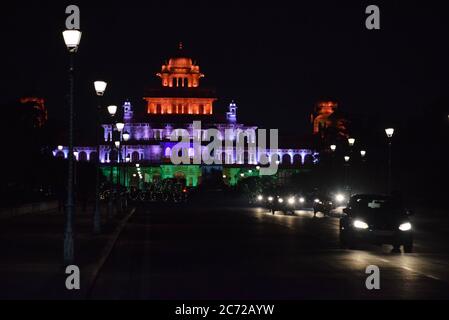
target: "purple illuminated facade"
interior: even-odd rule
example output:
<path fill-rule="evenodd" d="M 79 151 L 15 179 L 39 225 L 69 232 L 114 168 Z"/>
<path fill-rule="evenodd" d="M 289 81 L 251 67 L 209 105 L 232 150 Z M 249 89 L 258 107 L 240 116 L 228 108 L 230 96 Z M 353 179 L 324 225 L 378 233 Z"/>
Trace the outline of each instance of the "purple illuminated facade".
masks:
<path fill-rule="evenodd" d="M 201 130 L 199 134 L 205 138 L 206 130 L 212 128 L 217 129 L 225 139 L 235 141 L 236 137 L 227 135 L 224 131 L 238 129 L 248 132 L 256 132 L 256 135 L 248 136 L 249 141 L 255 142 L 258 127 L 238 123 L 237 106 L 234 102 L 229 103 L 228 111 L 223 115 L 217 115 L 213 113 L 213 91 L 199 88 L 199 79 L 203 76 L 199 71 L 199 67 L 193 64 L 191 59 L 181 56 L 169 60 L 167 64 L 162 67 L 163 74 L 158 74 L 162 80 L 161 88 L 151 89 L 145 93 L 144 99 L 148 102 L 147 113 L 143 119 L 135 119 L 133 107 L 130 101 L 126 101 L 119 112 L 121 121 L 125 124 L 124 128 L 119 134 L 113 124 L 103 124 L 103 142 L 100 146 L 99 160 L 104 168 L 110 167 L 117 163 L 125 163 L 133 169 L 138 162 L 143 173 L 143 181 L 148 182 L 162 178 L 183 178 L 188 186 L 195 186 L 201 183 L 201 179 L 211 166 L 223 172 L 223 178 L 230 184 L 234 184 L 244 176 L 257 175 L 260 156 L 255 149 L 250 148 L 242 154 L 237 154 L 234 142 L 232 147 L 226 148 L 224 142 L 222 149 L 215 150 L 214 158 L 226 164 L 216 165 L 173 165 L 170 159 L 171 151 L 175 143 L 169 140 L 173 131 L 183 129 L 187 131 L 192 139 L 194 133 L 193 126 L 193 121 L 201 121 Z M 310 149 L 296 148 L 284 148 L 273 150 L 267 150 L 265 154 L 269 156 L 277 154 L 279 166 L 279 176 L 286 170 L 292 171 L 301 169 L 306 165 L 312 165 L 318 161 L 318 153 Z M 85 147 L 79 146 L 74 148 L 76 152 L 75 156 L 77 161 L 96 161 L 96 146 Z M 68 147 L 60 146 L 53 151 L 54 156 L 68 158 Z M 124 183 L 128 185 L 138 184 L 131 173 Z M 185 146 L 185 151 L 193 158 L 193 148 L 191 144 Z M 122 138 L 124 132 L 129 133 L 130 139 L 125 143 Z M 122 140 L 119 150 L 114 147 L 114 141 Z M 201 147 L 204 149 L 208 142 Z"/>

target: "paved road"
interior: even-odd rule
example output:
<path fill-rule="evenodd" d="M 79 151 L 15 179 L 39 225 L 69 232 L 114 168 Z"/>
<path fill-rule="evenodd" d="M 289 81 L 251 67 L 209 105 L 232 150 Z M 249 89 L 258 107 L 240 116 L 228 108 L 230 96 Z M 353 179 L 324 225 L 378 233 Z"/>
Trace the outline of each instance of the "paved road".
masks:
<path fill-rule="evenodd" d="M 310 211 L 297 211 L 296 216 L 271 215 L 259 208 L 237 207 L 194 208 L 188 206 L 161 208 L 148 206 L 139 208 L 124 231 L 100 275 L 92 292 L 92 299 L 386 299 L 449 298 L 449 258 L 448 241 L 443 241 L 436 234 L 418 229 L 415 254 L 392 254 L 389 247 L 366 246 L 359 250 L 341 250 L 338 244 L 338 219 L 326 217 L 312 218 Z M 373 264 L 379 266 L 381 273 L 381 290 L 371 292 L 365 288 L 365 267 Z M 446 226 L 438 224 L 442 234 Z M 429 221 L 422 226 L 428 227 Z"/>

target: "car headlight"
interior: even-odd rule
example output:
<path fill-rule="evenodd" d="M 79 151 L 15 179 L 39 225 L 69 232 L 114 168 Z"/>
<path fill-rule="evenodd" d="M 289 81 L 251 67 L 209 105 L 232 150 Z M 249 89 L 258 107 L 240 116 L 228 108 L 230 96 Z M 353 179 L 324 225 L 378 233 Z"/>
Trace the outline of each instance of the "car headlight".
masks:
<path fill-rule="evenodd" d="M 300 203 L 304 203 L 305 202 L 305 198 L 301 197 L 299 200 Z"/>
<path fill-rule="evenodd" d="M 399 230 L 404 231 L 408 231 L 412 229 L 412 227 L 411 223 L 407 222 L 408 223 L 404 223 L 399 226 Z"/>
<path fill-rule="evenodd" d="M 264 200 L 263 199 L 263 196 L 261 195 L 260 195 L 256 198 L 260 201 Z"/>
<path fill-rule="evenodd" d="M 279 198 L 278 201 L 279 203 L 283 203 L 284 200 L 281 198 Z"/>
<path fill-rule="evenodd" d="M 353 224 L 355 228 L 362 229 L 368 229 L 368 224 L 360 220 L 355 220 Z"/>
<path fill-rule="evenodd" d="M 316 203 L 320 203 L 320 200 L 318 198 L 313 201 Z"/>
<path fill-rule="evenodd" d="M 269 196 L 268 199 L 269 202 L 272 202 L 273 201 L 273 197 Z"/>
<path fill-rule="evenodd" d="M 288 199 L 288 203 L 291 205 L 295 203 L 295 199 L 292 197 Z"/>
<path fill-rule="evenodd" d="M 339 203 L 341 203 L 345 201 L 345 196 L 342 194 L 338 194 L 335 196 L 335 200 Z"/>

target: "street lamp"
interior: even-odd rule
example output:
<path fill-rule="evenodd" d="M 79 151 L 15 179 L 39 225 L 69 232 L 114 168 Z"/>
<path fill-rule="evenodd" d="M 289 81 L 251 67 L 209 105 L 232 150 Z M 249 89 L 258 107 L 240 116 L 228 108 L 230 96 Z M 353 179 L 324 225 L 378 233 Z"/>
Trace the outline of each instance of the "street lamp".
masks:
<path fill-rule="evenodd" d="M 57 147 L 58 151 L 62 151 L 63 150 L 63 146 L 62 145 L 58 145 Z"/>
<path fill-rule="evenodd" d="M 114 116 L 116 114 L 117 110 L 117 106 L 115 105 L 110 105 L 107 107 L 108 113 L 111 115 L 109 116 Z"/>
<path fill-rule="evenodd" d="M 388 194 L 390 194 L 392 190 L 392 143 L 392 138 L 395 131 L 395 129 L 393 128 L 388 128 L 384 130 L 386 134 L 388 139 L 388 183 L 387 188 Z"/>
<path fill-rule="evenodd" d="M 349 138 L 348 141 L 348 143 L 350 147 L 354 146 L 356 140 L 353 138 Z"/>
<path fill-rule="evenodd" d="M 364 158 L 366 155 L 366 151 L 365 150 L 361 150 L 360 153 L 362 158 Z"/>
<path fill-rule="evenodd" d="M 116 148 L 118 149 L 120 146 L 120 141 L 115 141 L 114 143 Z"/>
<path fill-rule="evenodd" d="M 128 177 L 128 162 L 130 162 L 130 157 L 127 153 L 127 146 L 125 143 L 125 151 L 124 149 L 125 157 L 125 161 L 124 165 L 125 165 L 124 180 L 125 188 Z M 124 141 L 125 142 L 129 141 L 130 137 L 130 135 L 127 131 L 123 132 L 122 137 Z"/>
<path fill-rule="evenodd" d="M 69 52 L 73 53 L 77 52 L 79 45 L 82 33 L 81 31 L 73 29 L 74 30 L 67 30 L 63 31 L 63 38 Z"/>
<path fill-rule="evenodd" d="M 394 128 L 389 128 L 385 129 L 385 132 L 388 138 L 392 138 L 393 135 L 395 130 Z"/>
<path fill-rule="evenodd" d="M 124 141 L 127 142 L 130 138 L 130 134 L 128 132 L 124 132 L 122 135 Z"/>
<path fill-rule="evenodd" d="M 330 148 L 332 152 L 335 152 L 337 147 L 336 145 L 331 145 Z"/>
<path fill-rule="evenodd" d="M 95 134 L 96 132 L 96 144 L 97 152 L 96 167 L 95 198 L 94 221 L 94 233 L 97 234 L 101 232 L 101 223 L 100 200 L 100 143 L 99 134 L 101 105 L 98 103 L 97 112 L 97 123 Z M 104 95 L 107 85 L 106 81 L 95 81 L 94 86 L 97 96 L 100 97 Z"/>
<path fill-rule="evenodd" d="M 118 122 L 116 124 L 116 128 L 118 132 L 121 132 L 124 128 L 124 123 Z"/>
<path fill-rule="evenodd" d="M 74 56 L 78 49 L 81 37 L 81 31 L 77 30 L 65 30 L 62 34 L 66 46 L 69 52 L 70 59 L 69 66 L 69 121 L 68 162 L 67 196 L 66 211 L 66 218 L 64 232 L 64 250 L 63 255 L 64 263 L 68 265 L 72 263 L 74 259 L 74 242 L 73 231 L 74 203 L 74 197 L 73 182 L 74 178 L 73 157 L 73 149 L 74 105 Z"/>
<path fill-rule="evenodd" d="M 107 86 L 107 83 L 104 81 L 95 81 L 94 84 L 94 86 L 97 96 L 103 96 Z"/>
<path fill-rule="evenodd" d="M 348 192 L 350 194 L 349 188 L 350 189 L 349 185 L 349 181 L 348 174 L 349 176 L 348 170 L 349 172 L 349 166 L 350 156 L 344 156 L 345 166 L 344 164 L 345 172 L 345 183 L 346 189 Z"/>

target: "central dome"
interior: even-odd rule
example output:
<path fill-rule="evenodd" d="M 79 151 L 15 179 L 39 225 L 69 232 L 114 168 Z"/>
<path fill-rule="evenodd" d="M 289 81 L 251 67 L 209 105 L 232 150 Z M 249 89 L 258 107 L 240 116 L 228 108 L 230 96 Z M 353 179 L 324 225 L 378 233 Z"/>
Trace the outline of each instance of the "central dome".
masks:
<path fill-rule="evenodd" d="M 169 65 L 170 67 L 179 68 L 191 68 L 193 64 L 192 59 L 184 57 L 174 57 L 169 60 Z"/>

